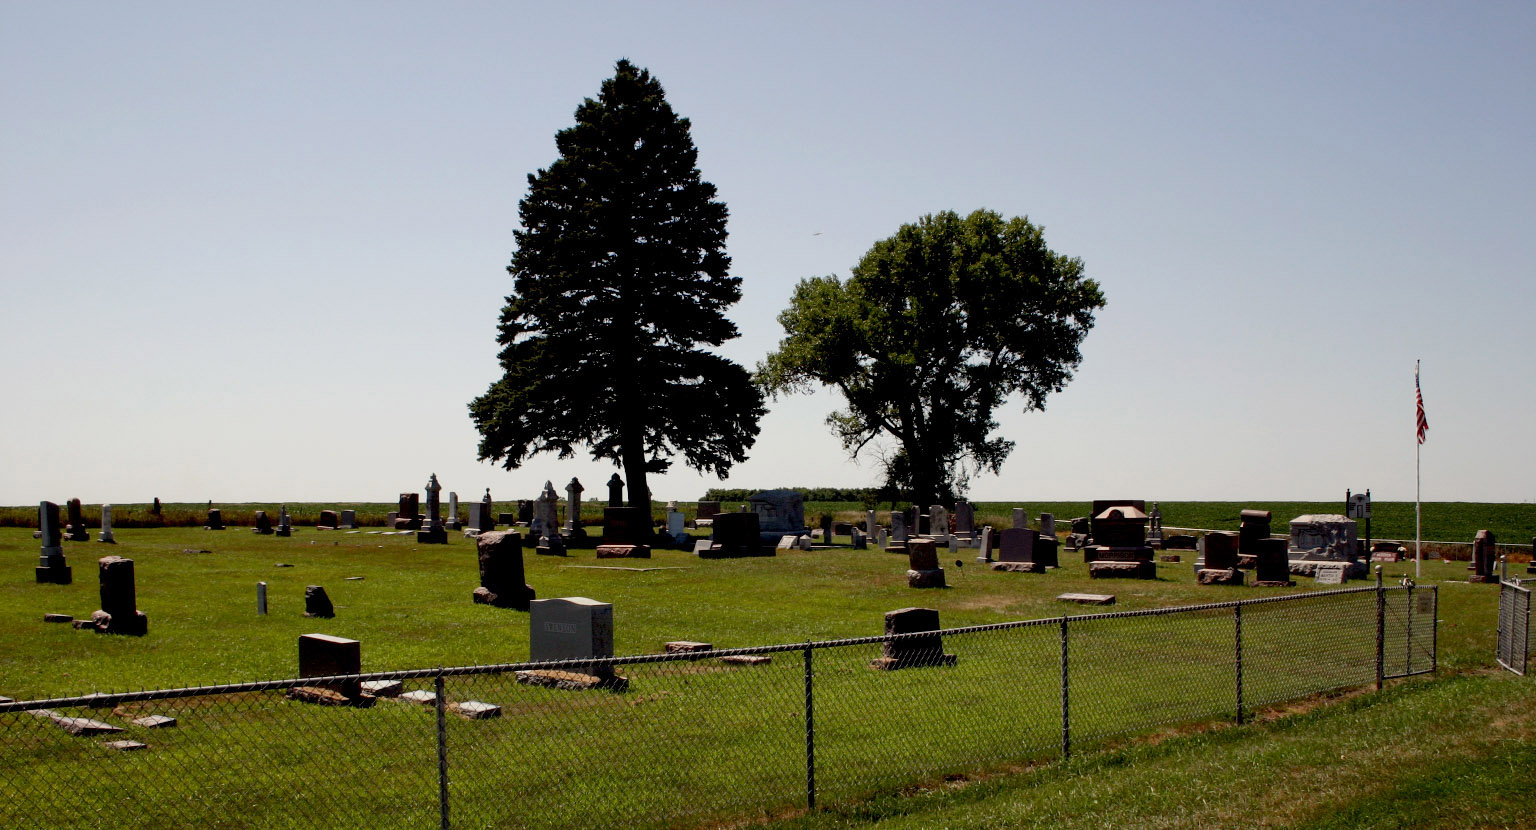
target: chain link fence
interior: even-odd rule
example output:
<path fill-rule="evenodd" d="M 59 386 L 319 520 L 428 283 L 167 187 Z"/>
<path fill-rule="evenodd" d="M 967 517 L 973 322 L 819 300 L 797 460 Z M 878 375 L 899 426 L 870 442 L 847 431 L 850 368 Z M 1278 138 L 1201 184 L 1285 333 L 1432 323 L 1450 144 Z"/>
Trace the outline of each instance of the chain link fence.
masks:
<path fill-rule="evenodd" d="M 1436 589 L 1394 586 L 1350 589 L 1167 609 L 1072 616 L 922 633 L 571 663 L 475 666 L 0 703 L 0 826 L 13 827 L 506 827 L 735 825 L 891 792 L 926 782 L 1051 760 L 1129 733 L 1212 718 L 1242 719 L 1255 707 L 1326 690 L 1435 670 Z M 364 705 L 318 705 L 294 690 L 363 682 L 379 692 Z M 602 687 L 579 691 L 519 682 L 532 669 L 613 675 Z"/>
<path fill-rule="evenodd" d="M 1525 587 L 1526 583 L 1536 582 L 1536 579 L 1503 579 L 1501 583 L 1498 613 L 1497 659 L 1500 665 L 1513 672 L 1522 676 L 1526 674 L 1531 644 L 1529 635 L 1531 598 L 1531 589 Z"/>

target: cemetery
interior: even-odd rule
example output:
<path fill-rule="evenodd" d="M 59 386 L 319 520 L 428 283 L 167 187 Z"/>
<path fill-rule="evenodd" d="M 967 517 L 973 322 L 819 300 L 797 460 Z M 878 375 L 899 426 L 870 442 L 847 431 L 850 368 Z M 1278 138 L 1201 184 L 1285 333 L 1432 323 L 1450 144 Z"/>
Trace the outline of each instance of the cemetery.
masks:
<path fill-rule="evenodd" d="M 233 730 L 253 755 L 354 728 L 386 746 L 429 728 L 435 706 L 445 712 L 461 797 L 509 783 L 487 772 L 481 751 L 522 751 L 525 730 L 601 729 L 606 742 L 542 748 L 573 768 L 601 768 L 596 752 L 648 757 L 655 741 L 709 742 L 709 752 L 665 761 L 668 779 L 719 780 L 713 811 L 758 791 L 794 792 L 802 722 L 762 718 L 763 695 L 800 705 L 801 641 L 828 642 L 815 659 L 821 798 L 862 798 L 916 774 L 935 774 L 934 757 L 969 770 L 1016 757 L 1016 744 L 1048 757 L 1061 738 L 1054 683 L 1061 620 L 1073 618 L 1074 666 L 1101 672 L 1074 679 L 1077 746 L 1143 728 L 1152 709 L 1209 718 L 1230 682 L 1206 666 L 1230 666 L 1230 610 L 1123 620 L 1092 617 L 1353 588 L 1367 620 L 1376 593 L 1340 544 L 1349 533 L 1318 505 L 1155 506 L 1161 520 L 1196 537 L 1196 555 L 1179 565 L 1154 558 L 1148 512 L 1136 503 L 968 504 L 888 511 L 806 502 L 791 491 L 771 490 L 737 503 L 656 503 L 649 515 L 544 484 L 524 510 L 469 503 L 466 517 L 445 516 L 434 488 L 376 505 L 198 506 L 195 526 L 114 528 L 146 507 L 39 504 L 29 527 L 0 527 L 0 561 L 29 576 L 0 590 L 6 654 L 2 696 L 18 700 L 236 682 L 278 682 L 279 709 L 189 707 L 174 700 L 124 702 L 106 710 L 50 706 L 55 731 L 23 713 L 0 713 L 0 727 L 29 736 L 21 748 L 0 737 L 0 757 L 63 771 L 77 753 L 122 741 L 146 781 L 178 776 L 183 764 L 219 752 L 217 735 Z M 1486 613 L 1498 587 L 1476 585 L 1501 549 L 1486 531 L 1466 545 L 1468 559 L 1426 559 L 1423 582 L 1463 586 L 1442 596 L 1436 642 L 1441 666 L 1486 663 L 1486 631 L 1453 620 Z M 1283 684 L 1257 674 L 1248 681 L 1253 706 L 1332 686 L 1339 665 L 1313 662 L 1312 652 L 1257 640 L 1244 649 L 1256 672 L 1285 665 Z M 424 810 L 408 780 L 432 773 L 403 758 L 332 756 L 326 775 L 394 768 L 401 779 L 357 797 L 381 810 Z M 1029 701 L 1026 734 L 973 732 L 958 747 L 940 726 L 958 715 L 940 701 L 967 695 L 966 721 L 1019 720 L 994 683 Z M 602 805 L 604 787 L 642 785 L 629 806 L 670 814 L 655 773 L 617 771 L 575 786 L 568 795 Z M 902 742 L 858 716 L 892 693 L 933 704 L 906 715 Z M 1433 651 L 1411 636 L 1392 639 L 1391 671 L 1428 672 Z M 1259 604 L 1243 615 L 1259 638 L 1263 633 L 1280 606 Z M 99 556 L 101 539 L 69 534 L 99 517 L 114 555 Z M 1414 562 L 1381 564 L 1385 584 L 1399 591 Z M 89 555 L 99 561 L 99 579 L 58 578 Z M 497 674 L 474 667 L 561 660 L 556 667 Z M 1522 508 L 1499 526 L 1527 536 L 1536 516 Z M 1399 592 L 1388 602 L 1393 614 L 1434 614 Z M 81 805 L 110 797 L 96 783 L 75 782 Z M 1369 657 L 1369 625 L 1342 635 Z M 365 672 L 391 675 L 362 682 L 305 680 Z M 562 824 L 558 805 L 544 805 L 533 824 Z M 1071 529 L 1081 531 L 1080 556 L 1061 556 Z M 1368 662 L 1344 673 L 1349 684 L 1370 683 Z M 624 663 L 633 655 L 668 655 L 686 662 Z M 45 620 L 74 619 L 104 638 Z M 275 511 L 288 535 L 263 533 Z M 174 718 L 175 727 L 134 725 L 145 718 Z M 432 675 L 432 666 L 461 666 L 466 674 Z M 1055 521 L 1057 515 L 1090 515 L 1086 523 Z M 1296 521 L 1265 522 L 1276 511 Z"/>

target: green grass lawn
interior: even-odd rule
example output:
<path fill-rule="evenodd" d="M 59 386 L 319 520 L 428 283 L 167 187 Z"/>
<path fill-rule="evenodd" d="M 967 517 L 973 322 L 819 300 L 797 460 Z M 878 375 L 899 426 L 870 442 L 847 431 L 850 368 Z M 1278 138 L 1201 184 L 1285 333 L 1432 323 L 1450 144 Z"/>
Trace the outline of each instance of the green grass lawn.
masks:
<path fill-rule="evenodd" d="M 13 577 L 0 583 L 0 694 L 20 698 L 289 677 L 296 674 L 296 638 L 317 631 L 361 640 L 365 672 L 527 660 L 528 615 L 471 603 L 478 580 L 473 542 L 450 533 L 448 546 L 417 545 L 414 537 L 297 529 L 293 538 L 258 537 L 247 530 L 123 529 L 116 545 L 65 543 L 75 585 L 36 585 L 31 578 L 39 544 L 23 529 L 0 528 L 0 566 Z M 804 800 L 803 668 L 797 651 L 760 668 L 729 668 L 710 662 L 631 666 L 628 694 L 573 693 L 516 686 L 505 674 L 448 679 L 448 698 L 496 701 L 508 710 L 496 721 L 448 720 L 453 803 L 466 805 L 455 826 L 561 825 L 577 810 L 596 823 L 639 814 L 660 825 L 792 814 Z M 3 784 L 24 792 L 58 779 L 73 782 L 48 813 L 48 826 L 93 826 L 129 796 L 143 826 L 258 826 L 324 823 L 324 810 L 349 805 L 378 826 L 419 826 L 436 820 L 435 722 L 431 708 L 385 700 L 369 710 L 315 708 L 267 692 L 125 705 L 108 720 L 154 711 L 180 717 L 177 730 L 129 732 L 152 746 L 146 753 L 111 753 L 28 715 L 0 715 L 0 766 L 17 771 Z M 702 561 L 683 551 L 657 551 L 650 562 L 615 562 L 578 548 L 566 559 L 525 554 L 528 578 L 540 597 L 587 596 L 614 603 L 617 654 L 655 654 L 669 639 L 703 640 L 725 648 L 880 635 L 884 611 L 914 605 L 938 608 L 945 628 L 1094 612 L 1053 599 L 1065 591 L 1114 592 L 1121 611 L 1310 591 L 1310 579 L 1289 590 L 1195 586 L 1190 564 L 1162 565 L 1157 581 L 1090 581 L 1081 557 L 1062 551 L 1063 568 L 1044 575 L 992 573 L 974 564 L 974 550 L 946 557 L 950 590 L 915 592 L 905 584 L 906 557 L 875 551 L 782 552 L 774 558 Z M 1053 625 L 946 638 L 959 660 L 953 668 L 881 673 L 866 668 L 878 644 L 816 653 L 817 771 L 821 804 L 846 805 L 811 821 L 901 820 L 911 804 L 920 824 L 923 799 L 889 798 L 921 781 L 972 776 L 1057 757 L 1060 739 L 1057 631 Z M 1092 751 L 1158 724 L 1180 727 L 1231 717 L 1230 611 L 1162 618 L 1082 623 L 1073 633 L 1075 757 L 1050 775 L 1084 775 L 1076 787 L 1107 777 L 1083 765 L 1116 755 Z M 1281 700 L 1319 688 L 1308 673 L 1362 672 L 1327 664 L 1338 653 L 1358 654 L 1369 627 L 1339 628 L 1286 603 L 1257 607 L 1244 621 L 1254 642 L 1294 635 L 1296 646 L 1248 652 L 1249 702 Z M 1425 562 L 1425 580 L 1440 582 L 1440 664 L 1450 675 L 1479 671 L 1492 662 L 1497 587 L 1465 584 L 1464 563 Z M 111 553 L 136 560 L 139 608 L 150 616 L 148 637 L 107 637 L 41 622 L 47 611 L 87 617 L 98 605 L 94 559 Z M 335 620 L 302 618 L 303 588 L 323 584 L 338 608 Z M 269 583 L 269 615 L 255 614 L 255 582 Z M 1265 725 L 1218 731 L 1269 743 Z M 1385 710 L 1399 706 L 1392 693 L 1362 697 Z M 1389 583 L 1412 572 L 1412 562 L 1387 567 Z M 663 568 L 646 572 L 589 568 L 598 564 Z M 293 803 L 273 804 L 273 791 L 290 791 Z M 329 800 L 309 805 L 303 794 L 319 792 Z M 1456 749 L 1483 758 L 1482 743 Z M 150 798 L 159 788 L 188 798 Z M 249 758 L 267 758 L 253 775 Z"/>

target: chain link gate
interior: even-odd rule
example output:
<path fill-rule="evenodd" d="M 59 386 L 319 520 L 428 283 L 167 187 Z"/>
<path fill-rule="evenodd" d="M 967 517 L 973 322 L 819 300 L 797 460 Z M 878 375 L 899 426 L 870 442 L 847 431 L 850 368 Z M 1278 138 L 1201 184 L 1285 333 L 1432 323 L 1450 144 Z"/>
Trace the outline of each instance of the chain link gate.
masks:
<path fill-rule="evenodd" d="M 1502 580 L 1500 589 L 1498 617 L 1497 658 L 1500 665 L 1521 676 L 1526 675 L 1528 656 L 1531 591 L 1521 584 L 1530 580 Z"/>

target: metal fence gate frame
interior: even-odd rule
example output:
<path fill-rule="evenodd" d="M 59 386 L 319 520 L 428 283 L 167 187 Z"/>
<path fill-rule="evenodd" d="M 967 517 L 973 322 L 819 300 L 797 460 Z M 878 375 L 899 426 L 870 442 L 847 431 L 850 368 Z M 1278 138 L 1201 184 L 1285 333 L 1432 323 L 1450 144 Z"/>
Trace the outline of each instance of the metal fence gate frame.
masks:
<path fill-rule="evenodd" d="M 1523 676 L 1527 673 L 1529 642 L 1531 591 L 1522 584 L 1536 580 L 1507 579 L 1501 581 L 1498 611 L 1497 658 L 1499 665 L 1516 674 Z"/>

